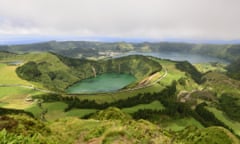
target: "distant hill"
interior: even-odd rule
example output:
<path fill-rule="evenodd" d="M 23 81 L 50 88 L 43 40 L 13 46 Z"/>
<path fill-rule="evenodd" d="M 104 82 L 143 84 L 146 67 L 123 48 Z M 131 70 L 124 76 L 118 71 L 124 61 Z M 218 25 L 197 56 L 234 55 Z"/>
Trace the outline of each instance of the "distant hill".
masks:
<path fill-rule="evenodd" d="M 148 42 L 137 43 L 117 42 L 108 43 L 104 42 L 77 41 L 66 41 L 62 42 L 51 41 L 47 42 L 30 44 L 5 46 L 0 46 L 0 50 L 12 52 L 22 53 L 31 52 L 53 52 L 64 56 L 73 57 L 81 57 L 98 56 L 99 52 L 106 51 L 123 52 L 134 51 L 151 52 L 149 51 L 156 52 L 162 52 L 167 51 L 174 52 L 187 53 L 200 54 L 217 57 L 226 59 L 231 61 L 237 59 L 240 55 L 240 44 L 199 44 L 167 42 L 152 43 Z"/>

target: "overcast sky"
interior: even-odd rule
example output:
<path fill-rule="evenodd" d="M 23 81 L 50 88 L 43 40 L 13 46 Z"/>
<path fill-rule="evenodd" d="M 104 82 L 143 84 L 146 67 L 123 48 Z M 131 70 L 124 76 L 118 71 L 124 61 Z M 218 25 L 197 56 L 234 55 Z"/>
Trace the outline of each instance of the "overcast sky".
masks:
<path fill-rule="evenodd" d="M 32 36 L 68 36 L 91 37 L 110 37 L 133 38 L 160 39 L 174 39 L 217 40 L 233 40 L 240 39 L 240 0 L 0 0 L 0 38 Z"/>

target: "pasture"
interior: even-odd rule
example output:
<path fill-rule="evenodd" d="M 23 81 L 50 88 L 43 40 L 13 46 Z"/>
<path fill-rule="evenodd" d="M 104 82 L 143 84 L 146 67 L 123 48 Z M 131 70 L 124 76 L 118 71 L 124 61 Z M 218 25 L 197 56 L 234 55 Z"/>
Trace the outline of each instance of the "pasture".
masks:
<path fill-rule="evenodd" d="M 137 112 L 139 110 L 147 109 L 156 110 L 164 110 L 164 106 L 160 103 L 162 102 L 156 101 L 154 101 L 148 104 L 141 104 L 131 107 L 121 109 L 122 111 L 130 114 Z"/>
<path fill-rule="evenodd" d="M 221 111 L 213 107 L 206 107 L 207 109 L 215 115 L 215 117 L 225 124 L 233 130 L 235 134 L 238 134 L 236 135 L 240 136 L 240 123 L 236 121 L 234 121 L 227 117 L 224 113 L 224 112 Z"/>

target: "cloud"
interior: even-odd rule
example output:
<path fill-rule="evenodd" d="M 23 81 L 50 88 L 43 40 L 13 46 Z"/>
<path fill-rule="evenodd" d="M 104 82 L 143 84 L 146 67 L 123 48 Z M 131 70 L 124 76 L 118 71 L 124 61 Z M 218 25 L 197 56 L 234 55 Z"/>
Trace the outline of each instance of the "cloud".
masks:
<path fill-rule="evenodd" d="M 65 36 L 110 37 L 146 38 L 162 39 L 163 38 L 178 38 L 201 39 L 221 39 L 225 40 L 240 39 L 240 31 L 239 27 L 240 19 L 239 15 L 240 11 L 238 7 L 240 4 L 240 0 L 176 0 L 92 0 L 8 0 L 0 0 L 0 35 L 45 35 L 49 36 L 58 35 Z"/>

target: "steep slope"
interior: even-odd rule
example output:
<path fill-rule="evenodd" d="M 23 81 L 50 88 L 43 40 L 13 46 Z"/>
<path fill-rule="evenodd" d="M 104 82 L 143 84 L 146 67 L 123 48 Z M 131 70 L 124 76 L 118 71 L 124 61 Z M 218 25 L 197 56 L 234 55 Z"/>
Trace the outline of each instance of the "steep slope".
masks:
<path fill-rule="evenodd" d="M 82 80 L 83 79 L 93 76 L 93 68 L 94 68 L 97 74 L 112 72 L 117 73 L 124 73 L 131 74 L 137 78 L 137 80 L 140 80 L 149 75 L 162 69 L 162 66 L 158 63 L 152 60 L 147 57 L 138 55 L 130 55 L 132 56 L 128 56 L 114 59 L 95 61 L 81 59 L 81 60 L 77 59 L 73 59 L 65 57 L 59 56 L 60 60 L 65 64 L 70 67 L 75 68 L 78 73 Z"/>
<path fill-rule="evenodd" d="M 124 73 L 132 75 L 139 81 L 152 74 L 155 72 L 161 71 L 162 68 L 160 64 L 152 60 L 147 57 L 141 56 L 131 56 L 123 57 L 115 59 L 111 59 L 98 61 L 94 61 L 82 59 L 74 59 L 61 56 L 50 53 L 39 53 L 35 54 L 28 54 L 20 56 L 27 62 L 23 66 L 19 67 L 16 72 L 22 78 L 27 80 L 42 83 L 46 87 L 56 90 L 64 91 L 64 89 L 76 82 L 80 80 L 92 77 L 96 74 L 109 73 L 109 72 L 118 73 Z"/>
<path fill-rule="evenodd" d="M 186 61 L 183 62 L 179 62 L 176 64 L 176 68 L 182 71 L 183 71 L 188 75 L 196 82 L 199 84 L 203 81 L 201 79 L 202 75 L 193 65 Z"/>
<path fill-rule="evenodd" d="M 50 89 L 59 90 L 64 90 L 64 88 L 78 80 L 79 78 L 73 74 L 72 69 L 60 61 L 58 57 L 50 53 L 32 53 L 28 54 L 20 55 L 18 56 L 23 59 L 25 62 L 25 64 L 17 68 L 16 72 L 17 72 L 18 76 L 29 81 L 32 81 L 37 82 Z"/>

